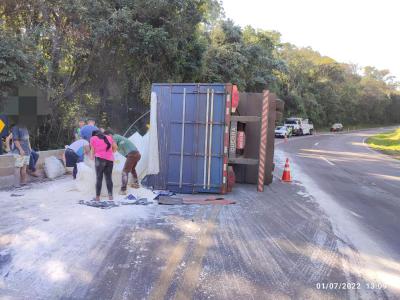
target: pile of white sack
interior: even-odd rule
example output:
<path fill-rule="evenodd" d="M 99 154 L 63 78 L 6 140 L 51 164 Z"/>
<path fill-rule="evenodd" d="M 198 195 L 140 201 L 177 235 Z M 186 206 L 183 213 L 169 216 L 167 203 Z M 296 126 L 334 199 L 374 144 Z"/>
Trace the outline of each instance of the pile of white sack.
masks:
<path fill-rule="evenodd" d="M 96 175 L 94 165 L 94 160 L 91 160 L 87 157 L 85 157 L 85 161 L 81 163 L 78 163 L 78 169 L 77 178 L 75 181 L 76 187 L 80 192 L 87 193 L 94 193 L 94 191 L 96 180 Z M 136 169 L 139 179 L 140 180 L 144 178 L 147 174 L 149 146 L 149 132 L 142 136 L 137 132 L 129 138 L 136 146 L 141 154 L 141 158 L 137 165 Z M 126 158 L 117 152 L 113 154 L 115 158 L 112 176 L 114 188 L 114 192 L 118 192 L 121 186 L 122 171 Z M 102 195 L 107 195 L 106 188 L 105 179 L 103 179 Z M 129 174 L 129 181 L 133 180 L 131 174 Z"/>
<path fill-rule="evenodd" d="M 140 182 L 146 175 L 153 174 L 157 174 L 159 170 L 158 137 L 157 136 L 157 101 L 156 94 L 152 92 L 151 102 L 150 125 L 150 130 L 142 137 L 137 131 L 129 138 L 137 148 L 141 155 L 141 158 L 136 167 L 136 171 Z M 83 163 L 78 163 L 78 171 L 77 178 L 75 181 L 77 190 L 87 194 L 93 194 L 95 190 L 96 176 L 94 166 L 94 161 L 86 157 Z M 121 186 L 122 171 L 126 158 L 118 153 L 114 153 L 115 160 L 112 177 L 114 186 L 114 193 L 118 192 Z M 102 195 L 107 195 L 105 180 L 103 178 Z M 132 175 L 129 173 L 129 183 L 132 179 Z"/>

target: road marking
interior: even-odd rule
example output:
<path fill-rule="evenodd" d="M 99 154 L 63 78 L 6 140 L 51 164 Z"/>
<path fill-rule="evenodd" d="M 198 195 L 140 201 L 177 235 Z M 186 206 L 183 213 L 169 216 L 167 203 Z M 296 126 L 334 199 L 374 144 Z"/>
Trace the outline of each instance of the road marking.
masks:
<path fill-rule="evenodd" d="M 321 159 L 325 161 L 329 164 L 333 166 L 336 165 L 330 161 L 326 158 L 322 156 L 320 156 Z"/>
<path fill-rule="evenodd" d="M 362 143 L 365 148 L 370 152 L 375 154 L 379 154 L 379 152 L 375 151 L 369 147 L 366 143 L 366 141 L 368 137 L 364 137 Z"/>
<path fill-rule="evenodd" d="M 380 178 L 388 180 L 396 181 L 400 181 L 400 176 L 395 176 L 382 174 L 372 173 L 368 173 L 368 175 L 374 176 Z"/>
<path fill-rule="evenodd" d="M 205 225 L 199 237 L 195 246 L 195 249 L 190 259 L 191 264 L 187 266 L 187 267 L 183 276 L 183 282 L 179 290 L 177 291 L 175 299 L 180 300 L 193 299 L 193 294 L 196 288 L 197 284 L 202 268 L 202 262 L 206 253 L 208 248 L 212 245 L 212 234 L 216 226 L 215 221 L 221 209 L 221 206 L 215 206 L 212 211 L 210 218 Z"/>
<path fill-rule="evenodd" d="M 315 146 L 319 145 L 319 142 L 318 142 L 313 145 Z"/>
<path fill-rule="evenodd" d="M 353 211 L 350 210 L 350 213 L 355 216 L 359 218 L 364 218 L 362 216 L 358 214 Z"/>

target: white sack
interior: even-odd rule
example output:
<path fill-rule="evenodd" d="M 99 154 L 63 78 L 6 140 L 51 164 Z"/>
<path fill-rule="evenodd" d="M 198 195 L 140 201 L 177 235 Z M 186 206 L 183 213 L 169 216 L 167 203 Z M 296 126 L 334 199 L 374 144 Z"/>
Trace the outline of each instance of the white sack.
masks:
<path fill-rule="evenodd" d="M 78 163 L 77 166 L 78 171 L 76 180 L 75 181 L 76 189 L 81 192 L 88 195 L 94 195 L 95 193 L 96 178 L 95 165 L 94 161 L 86 157 L 84 162 Z M 115 152 L 115 158 L 113 171 L 112 175 L 113 187 L 113 192 L 116 196 L 121 186 L 121 182 L 123 163 L 121 160 L 126 158 Z M 108 196 L 106 184 L 105 177 L 103 177 L 103 182 L 102 187 L 101 196 Z"/>
<path fill-rule="evenodd" d="M 64 174 L 65 174 L 65 168 L 62 162 L 54 156 L 50 156 L 50 157 L 45 158 L 44 165 L 44 170 L 47 177 L 51 179 L 54 179 Z"/>
<path fill-rule="evenodd" d="M 77 171 L 78 169 L 77 176 L 75 182 L 77 190 L 85 194 L 91 195 L 95 195 L 95 191 L 96 177 L 94 166 L 94 162 L 89 159 L 85 159 L 85 162 L 83 162 L 77 163 Z"/>

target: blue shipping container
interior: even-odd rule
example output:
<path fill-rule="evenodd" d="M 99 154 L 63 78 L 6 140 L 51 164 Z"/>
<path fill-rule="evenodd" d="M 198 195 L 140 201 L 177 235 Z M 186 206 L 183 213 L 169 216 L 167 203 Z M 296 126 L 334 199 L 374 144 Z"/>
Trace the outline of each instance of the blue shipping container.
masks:
<path fill-rule="evenodd" d="M 226 182 L 224 175 L 224 155 L 227 155 L 225 135 L 225 119 L 227 111 L 227 97 L 229 100 L 232 84 L 180 84 L 152 84 L 152 91 L 157 94 L 157 112 L 159 147 L 160 163 L 160 174 L 147 177 L 147 184 L 157 189 L 167 189 L 174 192 L 183 193 L 223 193 Z"/>

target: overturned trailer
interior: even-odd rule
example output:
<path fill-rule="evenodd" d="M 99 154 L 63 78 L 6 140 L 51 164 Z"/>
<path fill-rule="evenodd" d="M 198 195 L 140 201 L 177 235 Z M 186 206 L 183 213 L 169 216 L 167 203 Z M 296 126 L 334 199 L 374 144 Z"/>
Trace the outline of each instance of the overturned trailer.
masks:
<path fill-rule="evenodd" d="M 237 182 L 258 183 L 262 179 L 259 190 L 272 181 L 274 131 L 276 107 L 276 96 L 268 91 L 260 94 L 253 94 L 250 98 L 245 94 L 239 94 L 236 86 L 231 84 L 215 83 L 210 84 L 184 83 L 158 83 L 152 85 L 152 92 L 157 98 L 157 122 L 159 157 L 159 174 L 146 177 L 146 184 L 156 189 L 165 189 L 180 193 L 227 193 L 233 186 L 236 172 Z M 260 102 L 262 107 L 259 111 Z"/>

